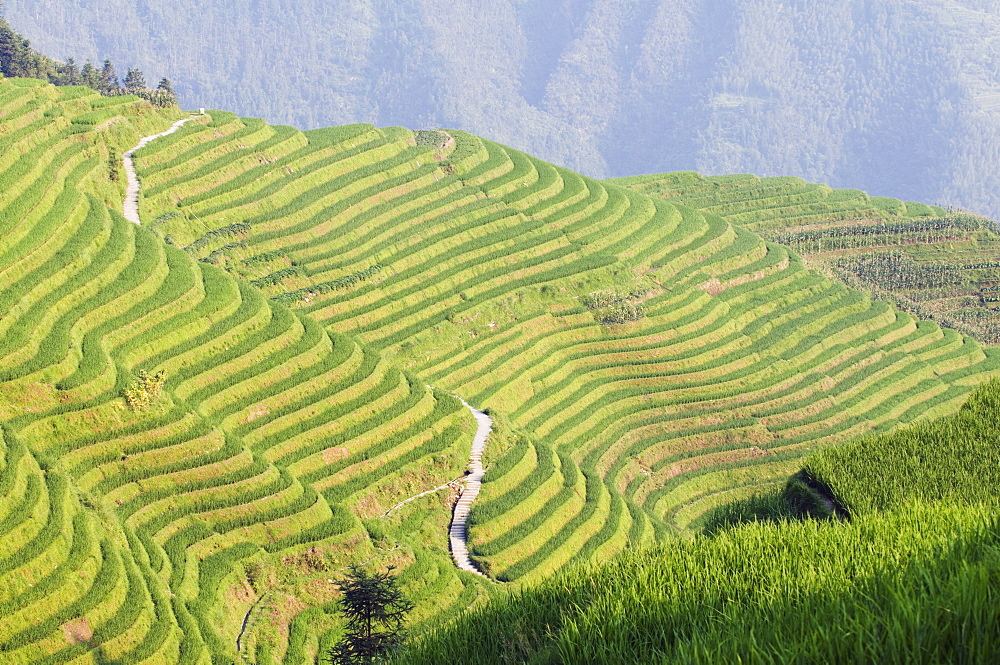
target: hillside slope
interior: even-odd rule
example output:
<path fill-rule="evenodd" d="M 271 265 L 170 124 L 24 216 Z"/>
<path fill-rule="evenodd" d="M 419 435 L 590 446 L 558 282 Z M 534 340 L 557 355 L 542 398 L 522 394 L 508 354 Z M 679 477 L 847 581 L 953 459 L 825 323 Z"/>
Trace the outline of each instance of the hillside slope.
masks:
<path fill-rule="evenodd" d="M 610 554 L 686 528 L 708 509 L 763 484 L 782 482 L 804 453 L 827 442 L 956 408 L 997 363 L 976 342 L 894 310 L 805 269 L 798 256 L 718 217 L 580 176 L 501 145 L 460 132 L 422 132 L 358 125 L 302 133 L 213 110 L 211 124 L 188 126 L 136 155 L 144 186 L 143 219 L 170 243 L 238 275 L 332 331 L 350 331 L 425 381 L 506 417 L 514 433 L 502 458 L 491 468 L 472 516 L 472 554 L 501 580 L 540 577 L 571 561 Z"/>
<path fill-rule="evenodd" d="M 126 97 L 107 99 L 86 88 L 53 88 L 38 81 L 9 79 L 0 81 L 0 425 L 3 459 L 0 474 L 0 551 L 0 661 L 13 664 L 63 663 L 89 652 L 103 663 L 225 663 L 240 650 L 261 662 L 305 662 L 339 623 L 332 615 L 336 588 L 327 581 L 347 564 L 366 560 L 402 566 L 407 590 L 421 605 L 415 625 L 465 609 L 486 589 L 482 579 L 454 571 L 447 554 L 447 503 L 440 494 L 385 520 L 375 519 L 399 500 L 461 475 L 474 429 L 471 417 L 455 398 L 425 387 L 355 338 L 334 333 L 264 297 L 259 290 L 171 246 L 121 217 L 120 154 L 142 135 L 163 131 L 178 113 L 155 113 L 146 102 Z"/>
<path fill-rule="evenodd" d="M 472 514 L 472 553 L 493 577 L 538 580 L 570 562 L 601 558 L 688 528 L 711 507 L 784 480 L 803 454 L 833 440 L 954 409 L 998 364 L 975 342 L 895 311 L 807 270 L 796 255 L 722 219 L 587 178 L 471 135 L 355 125 L 303 132 L 213 110 L 135 153 L 142 184 L 141 227 L 122 219 L 121 154 L 144 136 L 165 130 L 180 113 L 156 111 L 142 100 L 13 79 L 0 81 L 0 385 L 0 574 L 8 581 L 0 601 L 0 651 L 5 662 L 226 663 L 242 659 L 296 665 L 312 662 L 339 634 L 333 581 L 350 562 L 397 566 L 405 593 L 418 604 L 410 628 L 420 634 L 496 592 L 496 584 L 454 568 L 447 552 L 448 493 L 434 493 L 385 515 L 398 502 L 457 478 L 465 467 L 474 421 L 451 392 L 490 410 L 497 429 L 486 450 L 487 477 Z"/>
<path fill-rule="evenodd" d="M 1000 531 L 995 511 L 981 507 L 917 504 L 846 523 L 812 521 L 745 526 L 708 538 L 675 541 L 657 548 L 628 552 L 611 561 L 570 568 L 535 586 L 499 597 L 423 640 L 416 641 L 395 662 L 413 665 L 477 662 L 489 665 L 528 663 L 627 665 L 714 665 L 718 663 L 891 663 L 895 665 L 927 665 L 993 662 L 1000 644 L 997 576 L 1000 572 Z"/>
<path fill-rule="evenodd" d="M 749 174 L 705 177 L 693 172 L 678 172 L 616 179 L 613 183 L 659 198 L 722 216 L 729 222 L 753 230 L 769 240 L 791 247 L 812 266 L 852 287 L 864 290 L 905 310 L 993 345 L 1000 341 L 1000 311 L 997 306 L 1000 277 L 1000 231 L 994 221 L 968 213 L 882 197 L 872 197 L 858 190 L 839 190 L 793 177 L 760 178 Z"/>
<path fill-rule="evenodd" d="M 473 0 L 362 0 L 345 7 L 318 0 L 268 0 L 235 7 L 225 0 L 102 0 L 100 4 L 47 0 L 5 0 L 5 13 L 15 27 L 48 54 L 139 66 L 154 81 L 165 75 L 175 82 L 185 106 L 222 108 L 304 128 L 358 122 L 415 127 L 456 126 L 598 178 L 692 168 L 707 173 L 795 174 L 811 180 L 914 200 L 955 205 L 1000 219 L 1000 8 L 994 0 L 680 0 L 495 0 L 487 5 Z"/>
<path fill-rule="evenodd" d="M 1000 573 L 1000 502 L 995 491 L 1000 475 L 1000 383 L 992 381 L 979 387 L 956 414 L 826 447 L 809 456 L 783 492 L 723 506 L 710 531 L 657 548 L 625 552 L 613 561 L 571 567 L 538 584 L 501 595 L 413 644 L 397 661 L 408 664 L 476 661 L 486 663 L 522 662 L 631 664 L 636 663 L 774 663 L 827 662 L 923 664 L 992 662 L 1000 647 L 997 577 Z M 833 500 L 841 519 L 809 518 L 801 511 Z"/>

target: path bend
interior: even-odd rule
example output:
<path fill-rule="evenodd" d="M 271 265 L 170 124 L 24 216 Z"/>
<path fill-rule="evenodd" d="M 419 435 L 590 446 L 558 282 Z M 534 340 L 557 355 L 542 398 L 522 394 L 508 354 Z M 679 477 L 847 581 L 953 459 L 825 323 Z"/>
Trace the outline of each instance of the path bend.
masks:
<path fill-rule="evenodd" d="M 176 121 L 166 130 L 157 134 L 141 138 L 138 144 L 123 154 L 123 162 L 127 180 L 126 193 L 123 208 L 123 215 L 127 220 L 139 225 L 140 223 L 138 204 L 140 185 L 134 168 L 133 155 L 135 151 L 144 147 L 153 140 L 175 132 L 184 124 L 196 118 L 193 116 Z"/>
<path fill-rule="evenodd" d="M 479 492 L 484 472 L 481 461 L 487 439 L 492 429 L 492 419 L 485 413 L 474 408 L 461 399 L 463 405 L 471 411 L 477 422 L 477 429 L 472 445 L 466 487 L 460 496 L 455 506 L 449 532 L 450 548 L 457 567 L 486 577 L 476 566 L 469 556 L 467 542 L 467 520 L 472 504 Z"/>

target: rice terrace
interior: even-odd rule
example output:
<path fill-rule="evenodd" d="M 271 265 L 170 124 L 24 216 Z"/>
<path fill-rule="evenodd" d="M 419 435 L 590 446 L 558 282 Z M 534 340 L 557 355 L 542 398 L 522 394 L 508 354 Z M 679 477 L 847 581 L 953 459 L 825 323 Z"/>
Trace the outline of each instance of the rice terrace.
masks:
<path fill-rule="evenodd" d="M 221 110 L 189 113 L 133 95 L 104 96 L 88 87 L 9 77 L 0 81 L 0 664 L 299 665 L 323 663 L 344 632 L 339 583 L 352 565 L 392 571 L 412 608 L 397 663 L 995 662 L 1000 656 L 1000 534 L 996 490 L 1000 477 L 1000 320 L 1000 238 L 995 222 L 968 213 L 786 179 L 678 173 L 596 180 L 468 132 L 354 124 L 302 131 Z"/>

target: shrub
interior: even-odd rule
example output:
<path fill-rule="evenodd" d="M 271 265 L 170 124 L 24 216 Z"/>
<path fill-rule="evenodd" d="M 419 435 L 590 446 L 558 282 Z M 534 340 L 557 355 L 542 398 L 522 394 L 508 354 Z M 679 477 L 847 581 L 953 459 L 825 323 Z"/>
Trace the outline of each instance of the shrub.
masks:
<path fill-rule="evenodd" d="M 133 411 L 141 411 L 149 407 L 160 395 L 166 379 L 166 372 L 161 370 L 154 375 L 148 374 L 145 370 L 141 370 L 135 380 L 128 385 L 123 392 L 126 403 Z"/>

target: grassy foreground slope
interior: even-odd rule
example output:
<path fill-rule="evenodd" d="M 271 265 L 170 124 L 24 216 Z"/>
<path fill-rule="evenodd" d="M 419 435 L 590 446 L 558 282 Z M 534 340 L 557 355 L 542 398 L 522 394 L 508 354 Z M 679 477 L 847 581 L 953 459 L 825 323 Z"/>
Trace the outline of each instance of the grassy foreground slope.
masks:
<path fill-rule="evenodd" d="M 828 521 L 746 525 L 709 539 L 678 540 L 664 546 L 624 554 L 609 563 L 575 567 L 535 586 L 491 601 L 441 631 L 415 643 L 398 661 L 410 665 L 468 662 L 491 664 L 521 663 L 625 665 L 747 663 L 890 663 L 895 665 L 994 662 L 1000 643 L 996 628 L 1000 619 L 1000 524 L 994 511 L 982 508 L 916 504 L 842 524 Z"/>
<path fill-rule="evenodd" d="M 528 589 L 504 595 L 414 645 L 399 661 L 412 664 L 446 662 L 616 663 L 967 663 L 994 662 L 1000 650 L 1000 502 L 995 492 L 1000 477 L 1000 383 L 994 381 L 977 389 L 957 414 L 822 449 L 807 458 L 804 470 L 789 483 L 789 490 L 806 474 L 811 486 L 832 495 L 851 521 L 789 518 L 790 510 L 754 523 L 715 528 L 712 537 L 699 536 L 640 552 L 630 552 L 607 564 L 581 566 Z M 760 501 L 748 501 L 747 507 L 766 505 Z"/>
<path fill-rule="evenodd" d="M 827 442 L 958 408 L 973 387 L 998 366 L 975 341 L 895 310 L 808 270 L 797 255 L 719 217 L 589 179 L 498 144 L 459 132 L 421 132 L 359 125 L 303 132 L 213 111 L 208 125 L 190 125 L 137 154 L 146 223 L 169 243 L 238 275 L 332 331 L 351 331 L 423 380 L 504 416 L 510 427 L 472 515 L 472 553 L 493 575 L 509 580 L 544 576 L 570 561 L 606 556 L 687 528 L 712 507 L 785 479 L 802 455 Z"/>
<path fill-rule="evenodd" d="M 813 453 L 805 462 L 803 472 L 827 490 L 835 502 L 851 515 L 866 515 L 891 509 L 912 500 L 1000 506 L 996 489 L 1000 484 L 1000 385 L 994 381 L 978 389 L 957 414 L 904 428 L 888 434 L 871 435 Z"/>
<path fill-rule="evenodd" d="M 404 586 L 420 606 L 415 624 L 463 610 L 487 589 L 479 577 L 455 572 L 447 553 L 445 497 L 433 496 L 386 519 L 378 518 L 396 502 L 460 475 L 467 457 L 473 420 L 460 403 L 386 362 L 377 351 L 269 300 L 256 289 L 172 246 L 120 216 L 123 180 L 117 170 L 121 153 L 144 135 L 165 130 L 178 112 L 157 113 L 144 101 L 123 97 L 106 99 L 85 88 L 53 88 L 37 81 L 0 79 L 0 528 L 0 662 L 13 664 L 102 663 L 226 664 L 243 655 L 259 663 L 306 663 L 338 632 L 331 579 L 348 563 L 365 560 L 399 565 Z M 128 408 L 122 394 L 142 390 L 142 374 L 166 376 L 162 391 L 146 408 Z"/>
<path fill-rule="evenodd" d="M 883 197 L 872 197 L 858 190 L 836 190 L 794 177 L 760 178 L 750 175 L 704 177 L 694 172 L 670 173 L 622 178 L 611 181 L 629 189 L 719 215 L 732 223 L 756 231 L 769 240 L 789 246 L 815 266 L 852 287 L 866 290 L 922 318 L 928 318 L 989 344 L 1000 343 L 1000 233 L 995 223 L 977 215 Z"/>

